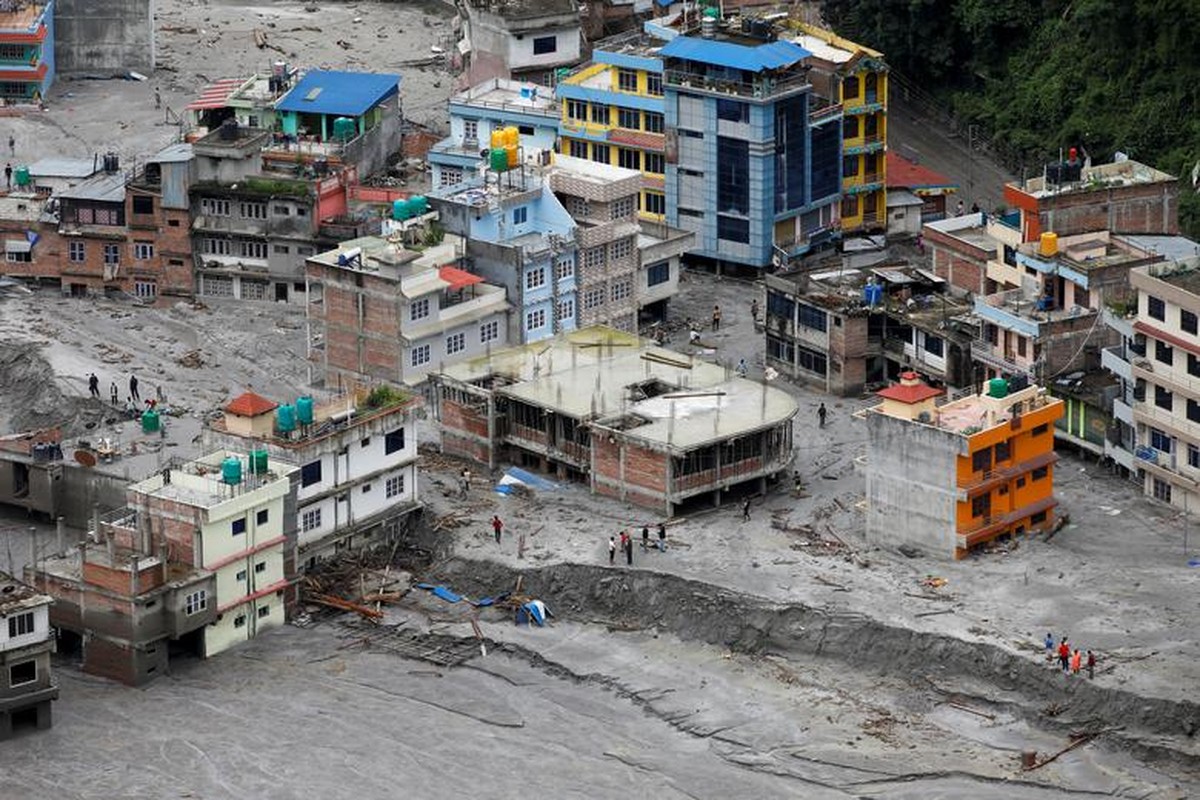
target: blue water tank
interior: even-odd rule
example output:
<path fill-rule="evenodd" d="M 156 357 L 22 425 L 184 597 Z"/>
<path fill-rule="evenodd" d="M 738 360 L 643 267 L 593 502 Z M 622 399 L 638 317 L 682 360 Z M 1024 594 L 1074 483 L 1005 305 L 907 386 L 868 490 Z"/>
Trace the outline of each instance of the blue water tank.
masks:
<path fill-rule="evenodd" d="M 864 302 L 869 306 L 873 307 L 880 304 L 882 300 L 883 288 L 880 284 L 872 283 L 868 283 L 863 287 Z"/>
<path fill-rule="evenodd" d="M 295 403 L 297 418 L 300 424 L 305 425 L 312 425 L 314 418 L 314 402 L 312 396 L 300 396 Z"/>
<path fill-rule="evenodd" d="M 402 221 L 411 218 L 408 201 L 404 199 L 393 200 L 392 209 L 392 216 L 393 220 Z"/>
<path fill-rule="evenodd" d="M 295 430 L 296 426 L 296 409 L 294 405 L 285 404 L 278 407 L 276 413 L 276 427 L 278 432 L 286 434 Z"/>
<path fill-rule="evenodd" d="M 346 141 L 353 138 L 357 135 L 357 125 L 354 119 L 346 117 L 339 117 L 334 119 L 333 124 L 333 137 L 335 140 Z"/>
<path fill-rule="evenodd" d="M 410 214 L 415 217 L 428 213 L 429 208 L 427 198 L 420 195 L 409 197 L 408 204 Z"/>
<path fill-rule="evenodd" d="M 242 463 L 237 457 L 231 456 L 223 460 L 221 466 L 221 481 L 229 485 L 239 485 L 242 481 Z"/>

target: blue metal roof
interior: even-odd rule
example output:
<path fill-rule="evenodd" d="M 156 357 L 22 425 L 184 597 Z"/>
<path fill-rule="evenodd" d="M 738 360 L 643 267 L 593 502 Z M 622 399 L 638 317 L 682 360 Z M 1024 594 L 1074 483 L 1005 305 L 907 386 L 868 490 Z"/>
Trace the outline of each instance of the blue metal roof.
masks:
<path fill-rule="evenodd" d="M 776 69 L 792 65 L 810 55 L 809 51 L 793 42 L 780 40 L 755 46 L 748 46 L 717 40 L 680 36 L 667 43 L 660 51 L 661 56 L 678 58 L 730 68 L 757 72 L 767 69 Z"/>
<path fill-rule="evenodd" d="M 307 73 L 293 89 L 277 102 L 276 109 L 280 111 L 350 116 L 360 116 L 381 102 L 398 93 L 401 76 L 396 74 L 312 70 Z"/>

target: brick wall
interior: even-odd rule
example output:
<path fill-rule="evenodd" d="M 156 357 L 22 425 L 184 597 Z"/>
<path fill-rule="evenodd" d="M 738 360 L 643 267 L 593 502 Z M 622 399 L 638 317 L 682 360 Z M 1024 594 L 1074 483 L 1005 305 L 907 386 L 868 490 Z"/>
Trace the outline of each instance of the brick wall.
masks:
<path fill-rule="evenodd" d="M 194 296 L 195 287 L 190 228 L 190 216 L 188 210 L 163 208 L 159 194 L 129 186 L 126 195 L 126 218 L 128 222 L 128 245 L 122 256 L 122 268 L 118 275 L 117 284 L 125 291 L 135 294 L 135 282 L 155 282 L 158 295 Z M 150 259 L 136 259 L 137 244 L 144 242 L 153 244 L 154 254 Z M 153 206 L 150 213 L 134 213 L 134 197 L 149 199 Z"/>
<path fill-rule="evenodd" d="M 1145 184 L 1083 192 L 1074 192 L 1039 201 L 1038 214 L 1040 229 L 1064 236 L 1102 230 L 1131 234 L 1178 234 L 1178 183 Z"/>
<path fill-rule="evenodd" d="M 83 668 L 85 672 L 109 678 L 128 685 L 137 685 L 137 673 L 135 665 L 135 654 L 131 647 L 121 645 L 93 636 L 87 636 L 83 648 Z"/>
<path fill-rule="evenodd" d="M 472 459 L 482 463 L 489 463 L 491 447 L 487 440 L 488 430 L 486 412 L 478 412 L 463 404 L 443 397 L 441 404 L 441 420 L 443 428 L 443 437 L 442 448 L 444 453 Z"/>
<path fill-rule="evenodd" d="M 945 279 L 952 285 L 962 290 L 980 294 L 985 293 L 985 285 L 986 271 L 983 262 L 966 258 L 943 246 L 933 245 L 931 249 L 933 269 L 936 275 Z"/>
<path fill-rule="evenodd" d="M 663 509 L 667 488 L 668 454 L 649 449 L 633 441 L 618 439 L 610 444 L 608 434 L 592 436 L 592 489 L 598 494 L 618 498 L 624 495 L 625 502 L 656 510 Z M 622 479 L 621 451 L 624 447 L 624 470 Z"/>
<path fill-rule="evenodd" d="M 833 323 L 836 315 L 830 314 L 828 320 L 829 340 L 829 371 L 830 391 L 836 394 L 847 395 L 856 394 L 862 391 L 866 378 L 866 356 L 868 345 L 868 332 L 869 316 L 842 316 L 840 326 Z"/>

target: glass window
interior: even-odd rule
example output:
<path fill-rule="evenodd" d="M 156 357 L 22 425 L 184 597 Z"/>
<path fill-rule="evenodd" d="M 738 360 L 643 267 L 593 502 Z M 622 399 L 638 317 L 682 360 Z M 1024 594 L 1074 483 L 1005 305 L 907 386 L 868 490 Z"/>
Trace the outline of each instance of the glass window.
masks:
<path fill-rule="evenodd" d="M 207 594 L 206 590 L 199 590 L 185 596 L 185 614 L 190 616 L 200 612 L 207 608 Z"/>
<path fill-rule="evenodd" d="M 665 195 L 654 192 L 647 192 L 645 195 L 645 209 L 646 213 L 656 215 L 665 215 Z"/>
<path fill-rule="evenodd" d="M 608 125 L 610 121 L 610 108 L 606 105 L 595 104 L 591 106 L 592 121 L 597 124 Z"/>
<path fill-rule="evenodd" d="M 745 102 L 723 99 L 717 99 L 717 119 L 744 123 L 749 121 L 749 105 Z"/>
<path fill-rule="evenodd" d="M 465 350 L 465 333 L 460 332 L 451 335 L 446 338 L 446 351 L 447 355 L 453 355 Z"/>
<path fill-rule="evenodd" d="M 722 213 L 733 213 L 749 215 L 749 159 L 748 142 L 727 137 L 718 137 L 717 146 L 717 212 Z"/>
<path fill-rule="evenodd" d="M 553 53 L 557 51 L 557 36 L 549 36 L 537 37 L 533 39 L 533 55 L 543 55 Z"/>
<path fill-rule="evenodd" d="M 944 340 L 940 337 L 928 334 L 924 335 L 924 348 L 926 352 L 933 356 L 940 357 L 944 356 Z"/>
<path fill-rule="evenodd" d="M 1160 321 L 1165 321 L 1165 304 L 1163 300 L 1152 295 L 1147 295 L 1147 312 L 1150 317 Z"/>
<path fill-rule="evenodd" d="M 463 124 L 464 128 L 464 138 L 467 140 L 476 141 L 478 137 L 478 120 L 464 120 Z"/>
<path fill-rule="evenodd" d="M 1153 477 L 1152 493 L 1155 499 L 1167 503 L 1171 503 L 1171 483 Z"/>
<path fill-rule="evenodd" d="M 985 517 L 989 515 L 991 510 L 990 498 L 990 494 L 983 494 L 972 499 L 972 517 Z"/>
<path fill-rule="evenodd" d="M 528 210 L 527 206 L 520 206 L 513 210 L 512 215 L 513 225 L 519 225 L 527 222 Z"/>
<path fill-rule="evenodd" d="M 567 105 L 567 113 L 568 119 L 584 122 L 587 118 L 587 103 L 577 100 L 568 100 Z"/>
<path fill-rule="evenodd" d="M 1168 453 L 1173 452 L 1173 443 L 1171 437 L 1164 432 L 1156 428 L 1150 427 L 1150 444 L 1151 448 L 1161 452 Z"/>
<path fill-rule="evenodd" d="M 119 265 L 120 261 L 120 246 L 115 244 L 106 244 L 104 247 L 104 265 Z"/>
<path fill-rule="evenodd" d="M 1155 405 L 1160 408 L 1170 411 L 1173 407 L 1173 393 L 1162 386 L 1155 385 Z"/>
<path fill-rule="evenodd" d="M 605 144 L 600 144 L 592 143 L 592 160 L 599 163 L 609 164 L 611 156 L 610 146 Z"/>
<path fill-rule="evenodd" d="M 1194 422 L 1200 422 L 1200 403 L 1197 403 L 1193 398 L 1187 398 L 1187 409 L 1186 411 L 1188 420 Z"/>
<path fill-rule="evenodd" d="M 646 81 L 647 85 L 647 94 L 654 96 L 663 96 L 662 79 L 660 74 L 648 72 Z"/>
<path fill-rule="evenodd" d="M 977 451 L 972 454 L 972 470 L 975 472 L 982 472 L 990 469 L 992 465 L 992 451 L 990 447 L 986 447 Z"/>
<path fill-rule="evenodd" d="M 618 90 L 626 92 L 636 92 L 638 87 L 637 71 L 631 69 L 621 68 L 618 71 Z"/>
<path fill-rule="evenodd" d="M 618 148 L 618 162 L 619 166 L 627 169 L 641 170 L 641 151 L 629 148 Z"/>
<path fill-rule="evenodd" d="M 640 113 L 638 110 L 625 108 L 618 108 L 618 127 L 634 130 L 640 129 Z"/>
<path fill-rule="evenodd" d="M 560 281 L 574 277 L 574 263 L 570 258 L 557 261 L 555 265 L 555 279 Z"/>
<path fill-rule="evenodd" d="M 842 94 L 844 101 L 859 97 L 859 82 L 857 77 L 853 76 L 848 76 L 843 81 L 843 89 Z"/>
<path fill-rule="evenodd" d="M 798 304 L 798 321 L 800 326 L 823 332 L 827 331 L 827 315 L 825 311 L 805 304 Z M 790 310 L 785 317 L 790 319 L 791 315 Z"/>
<path fill-rule="evenodd" d="M 317 529 L 321 526 L 321 508 L 317 507 L 309 510 L 305 510 L 302 515 L 302 530 L 306 532 Z"/>
<path fill-rule="evenodd" d="M 650 266 L 647 270 L 647 282 L 648 286 L 655 286 L 670 281 L 670 265 L 669 261 L 664 261 Z"/>
<path fill-rule="evenodd" d="M 33 612 L 24 612 L 15 614 L 9 616 L 8 623 L 9 639 L 15 638 L 33 633 L 35 629 L 35 616 Z"/>
<path fill-rule="evenodd" d="M 494 320 L 480 325 L 480 339 L 481 343 L 486 343 L 498 339 L 498 331 L 499 325 L 498 321 Z"/>
<path fill-rule="evenodd" d="M 234 519 L 231 523 L 231 531 L 232 535 L 240 535 L 245 533 L 247 528 L 247 522 L 245 517 Z"/>
<path fill-rule="evenodd" d="M 74 263 L 85 262 L 86 254 L 85 243 L 73 241 L 69 243 L 69 260 Z"/>
<path fill-rule="evenodd" d="M 718 215 L 717 233 L 718 239 L 741 243 L 750 243 L 749 220 L 722 215 Z"/>
<path fill-rule="evenodd" d="M 401 495 L 404 491 L 405 477 L 402 473 L 388 478 L 385 484 L 385 492 L 387 499 Z"/>
<path fill-rule="evenodd" d="M 665 130 L 664 118 L 663 114 L 656 112 L 644 112 L 644 130 L 648 132 L 657 133 L 661 133 Z"/>
<path fill-rule="evenodd" d="M 302 487 L 306 487 L 318 483 L 322 480 L 322 463 L 319 459 L 303 466 L 301 472 L 301 481 Z"/>
<path fill-rule="evenodd" d="M 430 312 L 429 298 L 421 298 L 411 302 L 410 307 L 410 319 L 414 321 L 428 317 Z"/>
<path fill-rule="evenodd" d="M 537 330 L 544 327 L 546 323 L 546 314 L 544 309 L 537 309 L 527 313 L 526 318 L 526 330 L 529 331 Z"/>
<path fill-rule="evenodd" d="M 844 119 L 843 124 L 843 137 L 847 140 L 855 138 L 859 135 L 859 121 L 857 117 L 851 116 Z"/>
<path fill-rule="evenodd" d="M 416 367 L 424 365 L 429 363 L 431 359 L 431 350 L 430 345 L 426 344 L 412 348 L 410 359 L 411 366 Z"/>
<path fill-rule="evenodd" d="M 1198 333 L 1197 319 L 1197 315 L 1189 310 L 1180 309 L 1180 326 L 1183 331 L 1194 335 Z"/>
<path fill-rule="evenodd" d="M 1157 361 L 1167 365 L 1171 365 L 1173 361 L 1173 348 L 1160 340 L 1155 340 L 1155 357 Z"/>
<path fill-rule="evenodd" d="M 588 143 L 585 141 L 571 139 L 568 145 L 568 153 L 571 157 L 583 159 L 588 159 Z"/>
<path fill-rule="evenodd" d="M 575 317 L 575 305 L 573 299 L 569 299 L 560 300 L 556 307 L 556 319 L 560 321 L 569 320 Z"/>
<path fill-rule="evenodd" d="M 527 290 L 533 290 L 544 286 L 546 282 L 546 271 L 544 267 L 538 267 L 527 272 L 525 276 L 525 286 Z"/>
<path fill-rule="evenodd" d="M 655 174 L 665 174 L 665 158 L 662 153 L 650 152 L 645 153 L 644 172 Z"/>
<path fill-rule="evenodd" d="M 1033 469 L 1031 473 L 1031 479 L 1035 481 L 1045 479 L 1049 473 L 1049 467 L 1044 466 Z"/>

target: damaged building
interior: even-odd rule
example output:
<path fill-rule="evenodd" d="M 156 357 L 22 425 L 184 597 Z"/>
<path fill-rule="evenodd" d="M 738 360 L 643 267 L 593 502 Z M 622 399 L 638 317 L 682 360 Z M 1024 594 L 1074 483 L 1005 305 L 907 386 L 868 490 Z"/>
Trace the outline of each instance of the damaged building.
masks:
<path fill-rule="evenodd" d="M 682 507 L 722 503 L 723 497 L 765 491 L 769 481 L 790 469 L 796 402 L 784 391 L 734 375 L 726 368 L 658 347 L 633 335 L 597 325 L 535 344 L 511 348 L 455 365 L 430 376 L 445 451 L 493 466 L 504 460 L 589 483 L 591 491 L 672 516 Z"/>

